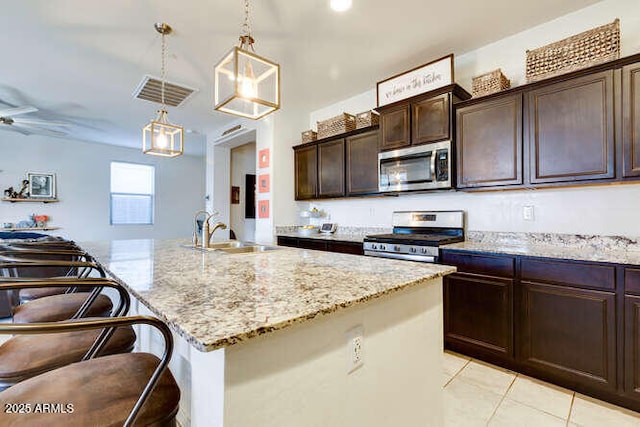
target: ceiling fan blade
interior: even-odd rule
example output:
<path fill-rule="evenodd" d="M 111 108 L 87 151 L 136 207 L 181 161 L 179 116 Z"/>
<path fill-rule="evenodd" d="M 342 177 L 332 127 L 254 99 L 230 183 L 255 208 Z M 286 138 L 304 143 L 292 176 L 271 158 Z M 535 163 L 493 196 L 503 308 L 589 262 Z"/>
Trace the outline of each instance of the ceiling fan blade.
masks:
<path fill-rule="evenodd" d="M 14 118 L 14 123 L 19 124 L 32 125 L 53 126 L 57 126 L 62 127 L 71 125 L 67 122 L 51 121 L 35 119 L 19 118 Z"/>
<path fill-rule="evenodd" d="M 0 125 L 0 130 L 17 132 L 22 134 L 25 135 L 29 135 L 32 133 L 28 131 L 19 127 L 17 127 L 13 125 Z"/>
<path fill-rule="evenodd" d="M 13 116 L 23 114 L 25 114 L 38 111 L 38 109 L 32 106 L 24 106 L 20 107 L 12 108 L 0 110 L 0 116 L 6 117 L 9 116 Z"/>
<path fill-rule="evenodd" d="M 26 125 L 15 123 L 7 127 L 16 129 L 17 131 L 27 135 L 30 134 L 39 134 L 49 136 L 63 136 L 67 135 L 67 132 L 60 131 L 51 129 L 48 129 L 33 125 Z"/>

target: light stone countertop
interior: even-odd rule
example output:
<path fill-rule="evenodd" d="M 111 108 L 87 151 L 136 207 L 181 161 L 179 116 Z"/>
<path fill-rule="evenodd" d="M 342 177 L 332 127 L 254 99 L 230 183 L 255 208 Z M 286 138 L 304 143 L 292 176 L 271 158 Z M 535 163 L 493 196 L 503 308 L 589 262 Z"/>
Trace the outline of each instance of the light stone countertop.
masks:
<path fill-rule="evenodd" d="M 617 236 L 576 235 L 552 233 L 509 233 L 469 232 L 467 235 L 468 241 L 441 246 L 441 249 L 538 257 L 621 264 L 640 265 L 640 239 L 633 237 Z"/>
<path fill-rule="evenodd" d="M 191 242 L 185 239 L 155 240 L 143 239 L 80 243 L 80 246 L 91 254 L 142 303 L 200 351 L 211 351 L 306 320 L 440 277 L 455 271 L 453 267 L 431 264 L 283 247 L 276 250 L 254 253 L 231 254 L 181 247 Z"/>

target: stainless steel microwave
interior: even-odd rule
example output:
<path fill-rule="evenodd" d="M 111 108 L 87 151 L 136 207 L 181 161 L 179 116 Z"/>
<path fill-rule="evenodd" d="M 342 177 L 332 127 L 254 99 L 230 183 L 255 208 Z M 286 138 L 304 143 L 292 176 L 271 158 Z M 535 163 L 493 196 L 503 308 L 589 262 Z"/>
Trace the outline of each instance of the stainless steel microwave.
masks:
<path fill-rule="evenodd" d="M 451 189 L 451 141 L 433 143 L 390 151 L 381 152 L 378 156 L 379 192 L 391 192 L 436 189 Z"/>

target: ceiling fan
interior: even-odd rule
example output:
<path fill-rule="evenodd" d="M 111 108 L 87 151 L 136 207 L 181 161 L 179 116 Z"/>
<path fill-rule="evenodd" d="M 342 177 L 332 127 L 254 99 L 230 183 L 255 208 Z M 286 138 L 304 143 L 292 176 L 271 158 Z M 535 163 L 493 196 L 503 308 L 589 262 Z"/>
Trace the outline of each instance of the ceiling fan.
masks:
<path fill-rule="evenodd" d="M 65 122 L 16 117 L 22 115 L 37 112 L 38 108 L 31 106 L 23 106 L 4 109 L 0 109 L 0 130 L 5 130 L 18 132 L 25 135 L 38 134 L 53 136 L 63 136 L 67 134 L 64 128 L 71 124 Z"/>

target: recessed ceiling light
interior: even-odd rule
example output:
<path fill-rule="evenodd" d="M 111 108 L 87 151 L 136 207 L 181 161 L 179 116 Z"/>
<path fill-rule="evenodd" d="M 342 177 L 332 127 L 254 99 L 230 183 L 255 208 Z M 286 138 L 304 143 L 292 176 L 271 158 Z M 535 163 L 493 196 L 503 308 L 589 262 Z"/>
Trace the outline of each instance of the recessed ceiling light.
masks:
<path fill-rule="evenodd" d="M 351 8 L 352 2 L 352 0 L 331 0 L 330 2 L 330 6 L 334 11 L 339 12 L 343 12 Z"/>

